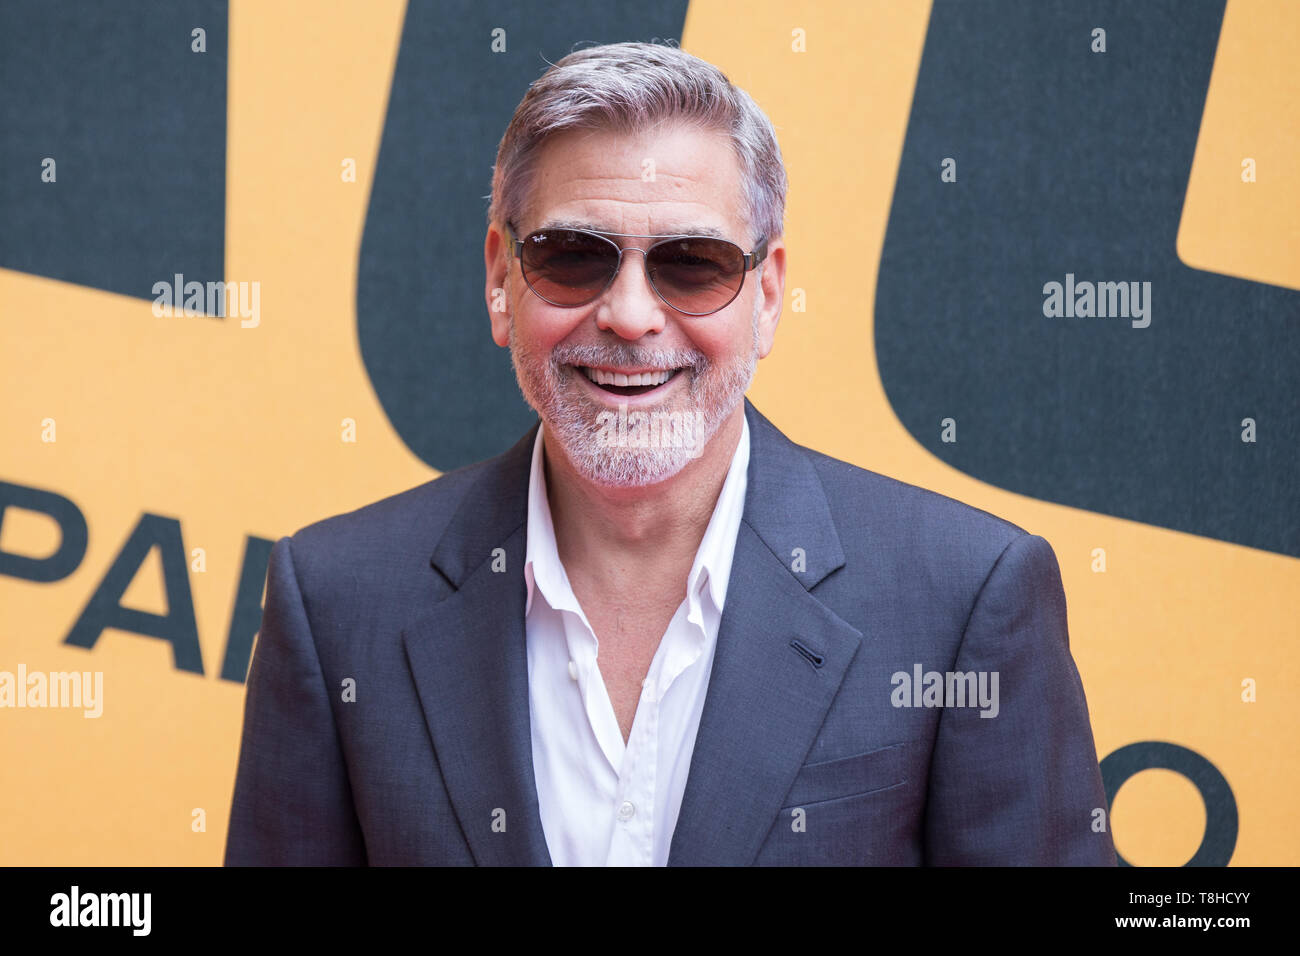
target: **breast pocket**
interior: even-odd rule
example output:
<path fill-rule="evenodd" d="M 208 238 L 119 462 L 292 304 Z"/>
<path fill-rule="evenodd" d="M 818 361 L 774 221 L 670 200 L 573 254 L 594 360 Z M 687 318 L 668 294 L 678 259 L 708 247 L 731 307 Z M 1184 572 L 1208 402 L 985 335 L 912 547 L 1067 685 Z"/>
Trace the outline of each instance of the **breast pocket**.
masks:
<path fill-rule="evenodd" d="M 905 744 L 899 743 L 852 756 L 804 765 L 799 772 L 783 804 L 785 808 L 802 807 L 852 796 L 860 796 L 898 786 L 906 782 Z"/>

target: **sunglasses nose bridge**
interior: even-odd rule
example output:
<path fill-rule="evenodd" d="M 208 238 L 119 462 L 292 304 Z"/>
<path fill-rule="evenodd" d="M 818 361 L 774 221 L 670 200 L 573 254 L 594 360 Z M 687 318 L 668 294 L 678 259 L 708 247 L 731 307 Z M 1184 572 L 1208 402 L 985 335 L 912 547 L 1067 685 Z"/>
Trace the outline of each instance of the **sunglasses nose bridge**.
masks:
<path fill-rule="evenodd" d="M 615 276 L 611 278 L 611 283 L 617 279 L 617 274 L 621 273 L 624 263 L 626 253 L 633 252 L 637 252 L 642 255 L 643 263 L 643 270 L 648 281 L 650 279 L 648 267 L 647 254 L 648 250 L 635 246 L 618 247 L 618 258 Z"/>
<path fill-rule="evenodd" d="M 602 292 L 606 292 L 615 284 L 622 273 L 625 262 L 625 252 L 641 252 L 644 265 L 647 250 L 631 245 L 621 246 L 609 236 L 599 236 L 612 247 L 616 256 L 613 268 L 610 272 L 609 277 Z M 650 280 L 648 266 L 643 265 L 643 270 L 648 283 Z M 654 283 L 650 283 L 652 288 Z"/>
<path fill-rule="evenodd" d="M 667 303 L 659 289 L 655 285 L 648 266 L 647 254 L 650 250 L 634 246 L 624 246 L 618 247 L 618 257 L 613 272 L 607 282 L 603 292 L 607 293 L 617 282 L 624 269 L 625 261 L 625 254 L 629 252 L 639 252 L 642 256 L 643 264 L 640 271 L 648 289 L 656 300 Z"/>

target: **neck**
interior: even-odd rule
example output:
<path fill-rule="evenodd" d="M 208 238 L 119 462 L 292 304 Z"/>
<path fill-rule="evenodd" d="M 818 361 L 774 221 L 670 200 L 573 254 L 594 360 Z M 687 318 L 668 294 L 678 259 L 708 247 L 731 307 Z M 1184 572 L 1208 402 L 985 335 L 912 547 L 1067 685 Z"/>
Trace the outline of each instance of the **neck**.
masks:
<path fill-rule="evenodd" d="M 742 401 L 704 448 L 702 454 L 669 479 L 651 485 L 635 487 L 612 487 L 594 484 L 579 474 L 547 430 L 543 443 L 546 486 L 560 559 L 567 569 L 583 564 L 593 576 L 615 582 L 620 577 L 636 576 L 639 569 L 689 567 L 705 533 L 740 440 L 744 419 L 744 405 Z"/>

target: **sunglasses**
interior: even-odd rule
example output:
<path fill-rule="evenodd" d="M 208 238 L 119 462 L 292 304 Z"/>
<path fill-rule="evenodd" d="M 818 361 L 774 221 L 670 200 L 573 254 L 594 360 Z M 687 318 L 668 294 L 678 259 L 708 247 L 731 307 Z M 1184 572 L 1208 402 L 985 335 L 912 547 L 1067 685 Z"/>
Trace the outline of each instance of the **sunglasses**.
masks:
<path fill-rule="evenodd" d="M 526 284 L 539 298 L 552 305 L 568 308 L 589 304 L 601 296 L 617 276 L 626 250 L 608 237 L 661 239 L 644 250 L 632 249 L 643 254 L 644 269 L 651 287 L 662 301 L 683 314 L 695 316 L 713 314 L 733 302 L 743 288 L 746 273 L 759 265 L 767 255 L 767 239 L 747 254 L 736 244 L 724 239 L 700 236 L 644 236 L 562 228 L 539 229 L 518 240 L 512 225 L 506 225 L 513 252 L 518 257 Z"/>

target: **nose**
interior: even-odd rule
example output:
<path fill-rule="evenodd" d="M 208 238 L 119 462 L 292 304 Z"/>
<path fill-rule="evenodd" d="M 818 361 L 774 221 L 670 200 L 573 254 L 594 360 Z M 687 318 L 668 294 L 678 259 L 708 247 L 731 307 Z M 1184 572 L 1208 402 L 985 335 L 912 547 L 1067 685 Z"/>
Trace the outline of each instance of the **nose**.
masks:
<path fill-rule="evenodd" d="M 668 306 L 661 300 L 650 285 L 644 262 L 645 250 L 630 246 L 624 248 L 621 267 L 614 281 L 598 301 L 595 318 L 599 329 L 612 331 L 627 340 L 636 340 L 648 333 L 658 333 L 664 328 Z"/>

